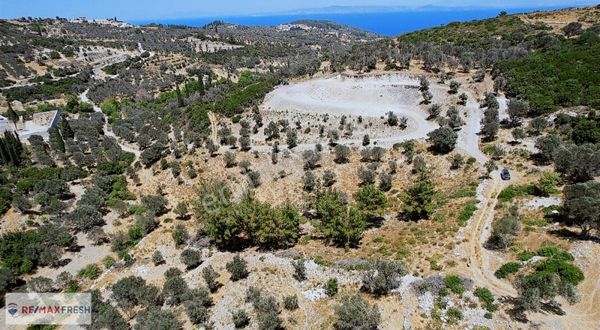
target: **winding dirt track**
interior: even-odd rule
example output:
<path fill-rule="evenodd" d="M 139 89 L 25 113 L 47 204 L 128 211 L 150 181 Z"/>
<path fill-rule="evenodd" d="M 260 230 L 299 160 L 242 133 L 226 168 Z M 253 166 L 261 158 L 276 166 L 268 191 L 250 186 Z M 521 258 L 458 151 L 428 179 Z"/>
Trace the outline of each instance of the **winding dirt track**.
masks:
<path fill-rule="evenodd" d="M 469 259 L 468 271 L 475 282 L 490 289 L 496 295 L 507 297 L 517 297 L 516 289 L 508 282 L 495 278 L 494 271 L 490 266 L 490 259 L 494 253 L 484 248 L 484 244 L 489 236 L 499 193 L 509 184 L 519 180 L 518 173 L 513 173 L 513 180 L 507 182 L 500 180 L 498 173 L 494 172 L 491 178 L 484 183 L 486 187 L 483 193 L 483 200 L 481 208 L 476 212 L 465 236 L 467 245 L 465 251 Z M 540 322 L 550 328 L 571 329 L 600 329 L 600 258 L 600 245 L 592 242 L 584 242 L 592 247 L 590 255 L 585 257 L 588 264 L 584 269 L 586 278 L 583 283 L 579 285 L 578 290 L 581 295 L 581 302 L 573 305 L 563 302 L 562 307 L 566 314 L 562 316 L 553 314 L 541 313 L 530 315 L 533 322 Z"/>
<path fill-rule="evenodd" d="M 473 280 L 486 286 L 497 295 L 515 297 L 517 292 L 510 284 L 495 277 L 494 273 L 489 264 L 490 256 L 491 252 L 484 248 L 483 246 L 491 231 L 491 226 L 494 216 L 494 212 L 497 202 L 498 195 L 507 184 L 506 182 L 500 180 L 498 171 L 491 173 L 491 178 L 486 180 L 484 184 L 486 187 L 483 193 L 482 207 L 476 212 L 469 226 L 469 230 L 465 236 L 467 240 L 465 250 L 469 259 L 469 269 L 472 275 Z"/>

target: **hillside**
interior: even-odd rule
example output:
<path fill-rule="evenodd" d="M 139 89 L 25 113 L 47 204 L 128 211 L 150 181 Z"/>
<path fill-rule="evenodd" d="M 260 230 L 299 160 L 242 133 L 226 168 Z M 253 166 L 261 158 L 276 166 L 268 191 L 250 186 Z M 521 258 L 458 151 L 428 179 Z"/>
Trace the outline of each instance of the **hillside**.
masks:
<path fill-rule="evenodd" d="M 114 20 L 20 19 L 0 21 L 0 228 L 0 297 L 9 292 L 91 293 L 93 304 L 91 329 L 460 329 L 595 329 L 600 322 L 598 281 L 600 277 L 600 183 L 600 41 L 596 7 L 510 15 L 444 26 L 389 38 L 331 22 L 307 20 L 272 27 L 244 26 L 217 21 L 200 28 L 155 25 L 133 26 Z"/>

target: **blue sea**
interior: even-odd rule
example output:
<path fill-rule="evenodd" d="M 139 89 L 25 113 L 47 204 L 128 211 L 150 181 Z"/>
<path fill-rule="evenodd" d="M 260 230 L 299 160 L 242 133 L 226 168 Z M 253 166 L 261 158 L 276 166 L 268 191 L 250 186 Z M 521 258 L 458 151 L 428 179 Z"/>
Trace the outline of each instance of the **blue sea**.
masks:
<path fill-rule="evenodd" d="M 128 22 L 137 25 L 142 25 L 152 23 L 158 23 L 168 25 L 183 25 L 195 27 L 199 27 L 217 20 L 248 26 L 274 26 L 303 19 L 327 20 L 359 28 L 386 36 L 394 36 L 426 28 L 434 27 L 457 21 L 465 21 L 495 17 L 501 11 L 497 9 L 487 9 L 467 10 L 461 9 L 459 10 L 431 10 L 400 12 L 360 13 L 303 14 L 293 15 L 210 17 L 181 19 L 159 19 Z M 527 12 L 538 10 L 555 8 L 538 8 L 505 9 L 508 14 Z"/>

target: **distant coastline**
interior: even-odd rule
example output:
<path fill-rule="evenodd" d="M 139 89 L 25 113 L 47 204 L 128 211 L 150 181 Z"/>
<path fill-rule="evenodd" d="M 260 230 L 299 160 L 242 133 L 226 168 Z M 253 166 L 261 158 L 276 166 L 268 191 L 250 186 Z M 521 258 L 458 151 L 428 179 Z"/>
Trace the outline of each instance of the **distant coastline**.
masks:
<path fill-rule="evenodd" d="M 304 19 L 327 20 L 377 33 L 387 37 L 442 25 L 457 21 L 465 21 L 489 18 L 497 16 L 501 10 L 497 9 L 439 9 L 441 10 L 421 11 L 386 12 L 350 13 L 332 13 L 314 14 L 310 13 L 300 14 L 291 14 L 260 16 L 203 17 L 199 18 L 161 19 L 135 20 L 130 20 L 126 22 L 136 25 L 144 25 L 152 23 L 168 25 L 182 25 L 194 27 L 199 27 L 219 19 L 229 23 L 252 26 L 274 26 Z M 561 7 L 548 7 L 538 8 L 520 8 L 504 10 L 509 14 L 543 10 L 559 9 Z"/>

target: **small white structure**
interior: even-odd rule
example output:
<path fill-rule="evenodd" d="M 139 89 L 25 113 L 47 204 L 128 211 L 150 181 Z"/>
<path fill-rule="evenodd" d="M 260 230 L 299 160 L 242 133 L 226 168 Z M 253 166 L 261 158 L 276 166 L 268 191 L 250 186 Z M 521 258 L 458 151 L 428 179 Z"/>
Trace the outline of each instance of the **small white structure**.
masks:
<path fill-rule="evenodd" d="M 32 120 L 24 121 L 20 120 L 17 124 L 17 133 L 22 141 L 26 141 L 31 135 L 39 135 L 48 140 L 48 129 L 55 126 L 58 122 L 60 118 L 60 113 L 57 109 L 52 111 L 34 113 L 32 116 Z M 15 127 L 14 124 L 4 117 L 0 116 L 0 133 L 7 131 L 15 131 Z"/>

